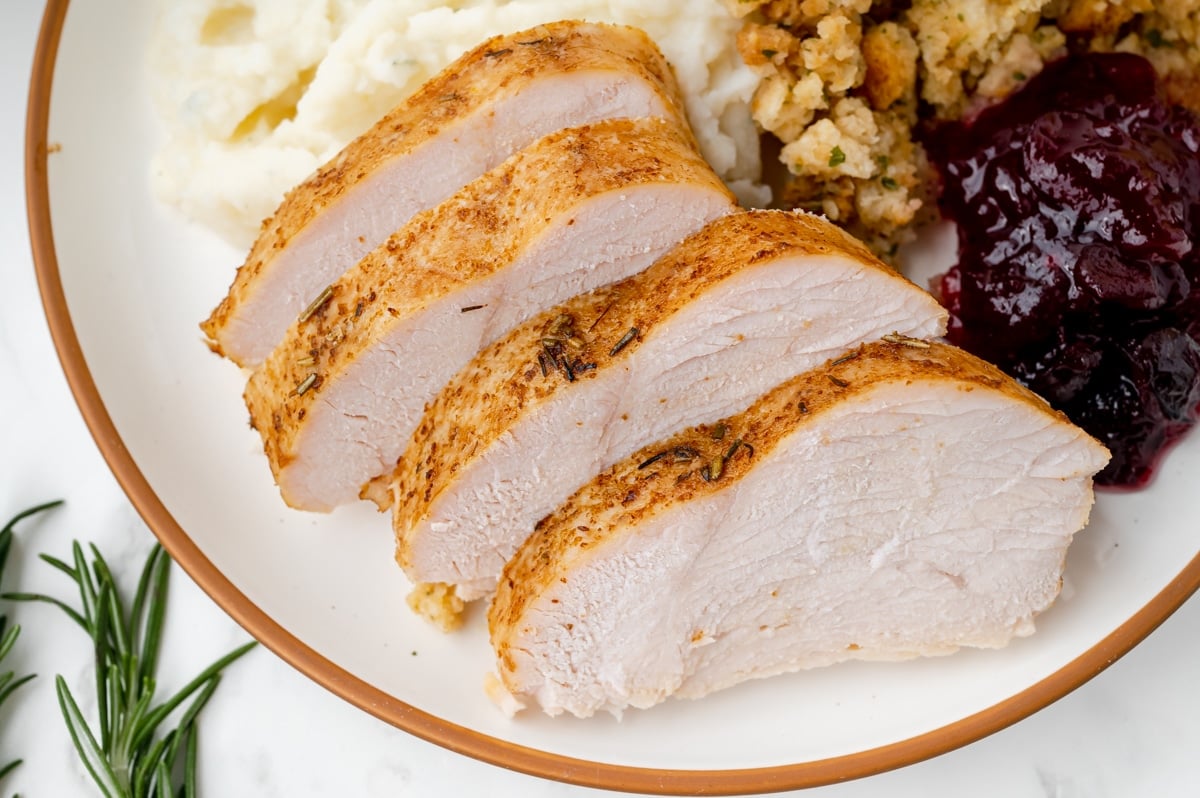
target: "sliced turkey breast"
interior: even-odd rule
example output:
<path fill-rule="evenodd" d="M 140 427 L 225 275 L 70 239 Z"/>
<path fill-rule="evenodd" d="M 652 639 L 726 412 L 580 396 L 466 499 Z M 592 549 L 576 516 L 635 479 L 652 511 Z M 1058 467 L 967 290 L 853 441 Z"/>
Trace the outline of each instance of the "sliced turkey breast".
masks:
<path fill-rule="evenodd" d="M 567 20 L 488 40 L 453 63 L 292 192 L 264 226 L 226 296 L 202 327 L 214 349 L 241 365 L 256 366 L 273 350 L 290 324 L 321 291 L 419 211 L 436 205 L 460 188 L 540 137 L 555 131 L 611 118 L 661 117 L 687 128 L 681 97 L 668 64 L 645 33 L 632 28 Z"/>
<path fill-rule="evenodd" d="M 506 562 L 539 521 L 600 470 L 641 447 L 692 424 L 711 422 L 742 410 L 769 388 L 861 343 L 895 331 L 920 338 L 943 335 L 947 314 L 930 295 L 878 261 L 859 243 L 825 220 L 804 213 L 753 211 L 720 218 L 682 243 L 643 273 L 569 301 L 534 318 L 482 352 L 444 388 L 430 406 L 396 471 L 393 485 L 397 559 L 414 582 L 455 584 L 457 597 L 468 600 L 490 593 Z"/>
<path fill-rule="evenodd" d="M 532 699 L 550 714 L 649 707 L 671 696 L 695 698 L 746 680 L 853 659 L 890 660 L 949 653 L 962 646 L 994 648 L 1034 631 L 1034 617 L 1049 606 L 1059 592 L 1067 545 L 1087 519 L 1093 499 L 1091 478 L 1109 459 L 1105 448 L 993 367 L 951 346 L 893 338 L 868 345 L 777 387 L 743 413 L 712 426 L 696 427 L 638 452 L 595 478 L 546 519 L 506 567 L 488 618 L 504 686 L 519 700 Z"/>
<path fill-rule="evenodd" d="M 248 382 L 246 399 L 285 501 L 300 509 L 325 510 L 354 499 L 369 480 L 392 469 L 413 432 L 426 402 L 481 349 L 517 324 L 571 296 L 641 271 L 686 236 L 735 208 L 735 200 L 694 148 L 690 135 L 671 122 L 659 119 L 611 120 L 546 136 L 434 209 L 423 212 L 321 294 L 290 329 L 282 343 Z"/>

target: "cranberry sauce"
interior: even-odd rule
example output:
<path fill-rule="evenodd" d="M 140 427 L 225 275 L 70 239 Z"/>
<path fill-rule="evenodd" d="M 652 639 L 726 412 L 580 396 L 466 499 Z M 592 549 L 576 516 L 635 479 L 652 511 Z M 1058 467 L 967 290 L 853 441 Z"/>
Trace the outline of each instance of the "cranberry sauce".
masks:
<path fill-rule="evenodd" d="M 966 122 L 944 124 L 932 134 L 927 146 L 941 173 L 940 210 L 959 227 L 959 262 L 934 286 L 951 314 L 949 340 L 995 363 L 1040 394 L 1110 448 L 1113 460 L 1097 479 L 1098 484 L 1135 487 L 1147 483 L 1163 450 L 1195 423 L 1200 405 L 1200 290 L 1200 122 L 1186 110 L 1165 104 L 1158 94 L 1154 69 L 1142 57 L 1126 54 L 1072 55 L 1049 65 L 1017 93 Z"/>

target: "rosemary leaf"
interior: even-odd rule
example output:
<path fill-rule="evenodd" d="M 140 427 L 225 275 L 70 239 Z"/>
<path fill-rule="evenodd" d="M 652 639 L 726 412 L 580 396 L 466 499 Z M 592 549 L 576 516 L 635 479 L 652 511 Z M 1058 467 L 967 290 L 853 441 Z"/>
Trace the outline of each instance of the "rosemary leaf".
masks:
<path fill-rule="evenodd" d="M 116 582 L 111 570 L 98 549 L 94 544 L 88 544 L 93 557 L 93 569 L 96 574 L 96 581 L 104 593 L 103 598 L 98 599 L 97 606 L 98 613 L 106 615 L 108 627 L 114 631 L 112 644 L 115 648 L 120 662 L 125 662 L 131 653 L 130 627 L 126 620 L 123 608 L 118 598 Z"/>
<path fill-rule="evenodd" d="M 186 738 L 184 766 L 184 798 L 196 798 L 197 793 L 196 784 L 197 736 L 194 723 L 185 728 L 183 733 Z"/>
<path fill-rule="evenodd" d="M 114 773 L 69 690 L 63 677 L 59 674 L 56 678 L 56 686 L 60 707 L 73 743 L 85 766 L 104 795 L 108 798 L 125 798 L 125 793 L 121 788 Z"/>
<path fill-rule="evenodd" d="M 153 700 L 154 684 L 153 680 L 148 680 L 143 685 L 144 689 L 138 696 L 123 722 L 113 750 L 116 756 L 121 757 L 127 761 L 131 761 L 137 758 L 136 752 L 141 751 L 143 742 L 148 746 L 153 747 L 152 739 L 149 735 L 143 740 L 138 738 L 138 731 L 151 711 L 150 706 Z"/>
<path fill-rule="evenodd" d="M 103 742 L 107 751 L 111 746 L 111 728 L 109 707 L 118 707 L 123 705 L 125 692 L 124 687 L 119 677 L 119 671 L 116 666 L 111 664 L 107 667 L 110 677 L 103 680 L 103 684 L 98 695 L 98 713 Z M 101 672 L 102 668 L 97 668 L 97 673 Z"/>
<path fill-rule="evenodd" d="M 116 587 L 112 579 L 109 575 L 103 582 L 102 596 L 104 600 L 100 602 L 98 609 L 106 618 L 106 623 L 113 631 L 113 636 L 112 644 L 119 662 L 126 663 L 131 660 L 131 642 L 129 632 L 129 627 L 123 614 L 116 591 Z M 127 676 L 126 683 L 130 681 Z"/>
<path fill-rule="evenodd" d="M 71 566 L 59 559 L 47 554 L 40 554 L 39 558 L 43 561 L 61 571 L 74 581 L 78 581 L 78 577 L 75 571 Z"/>
<path fill-rule="evenodd" d="M 230 652 L 213 663 L 173 696 L 150 712 L 134 734 L 133 739 L 134 748 L 147 740 L 161 721 L 194 692 L 202 687 L 206 681 L 218 674 L 228 665 L 239 658 L 256 645 L 253 641 Z"/>
<path fill-rule="evenodd" d="M 15 626 L 5 630 L 2 636 L 0 636 L 0 661 L 8 654 L 19 635 L 20 626 Z M 9 673 L 0 678 L 10 677 L 14 674 Z"/>
<path fill-rule="evenodd" d="M 72 548 L 76 578 L 79 587 L 83 609 L 82 614 L 87 621 L 89 631 L 97 640 L 106 642 L 106 635 L 97 633 L 96 625 L 99 619 L 96 608 L 98 601 L 98 594 L 91 572 L 87 567 L 82 548 L 78 542 L 74 542 Z"/>
<path fill-rule="evenodd" d="M 16 592 L 4 594 L 0 597 L 6 600 L 28 602 L 38 602 L 50 604 L 59 608 L 81 627 L 84 631 L 88 631 L 88 625 L 85 619 L 72 608 L 61 601 L 53 598 L 38 594 Z"/>
<path fill-rule="evenodd" d="M 139 675 L 143 679 L 151 676 L 156 672 L 165 613 L 170 562 L 162 548 L 155 548 L 144 567 L 133 609 L 132 618 L 135 622 L 142 617 L 143 607 L 147 607 L 145 618 L 144 634 L 141 644 L 141 667 Z M 145 604 L 147 597 L 146 590 L 149 590 L 149 604 Z"/>
<path fill-rule="evenodd" d="M 179 730 L 190 729 L 194 727 L 197 716 L 207 703 L 215 691 L 220 682 L 220 675 L 214 675 L 206 684 L 181 717 L 178 728 Z M 178 752 L 180 743 L 184 740 L 186 734 L 182 732 L 177 732 L 172 735 L 172 741 L 168 749 L 168 758 L 174 762 Z"/>
<path fill-rule="evenodd" d="M 108 642 L 107 614 L 96 616 L 89 616 L 89 626 L 93 639 L 94 673 L 98 703 L 98 712 L 100 719 L 101 740 L 106 751 L 111 749 L 112 743 L 109 707 L 119 706 L 123 703 L 124 689 L 115 664 L 110 663 L 107 653 L 109 649 Z M 103 586 L 101 599 L 106 597 L 108 588 Z"/>
<path fill-rule="evenodd" d="M 10 520 L 0 532 L 0 536 L 4 536 L 9 539 L 16 526 L 20 521 L 44 511 L 55 508 L 63 504 L 63 500 L 53 500 L 30 508 L 19 513 Z M 4 556 L 7 557 L 8 545 L 6 544 L 3 549 Z M 0 568 L 2 568 L 4 561 L 0 559 Z"/>
<path fill-rule="evenodd" d="M 5 685 L 0 690 L 0 704 L 3 704 L 6 699 L 21 686 L 35 678 L 35 674 L 28 674 L 18 679 L 14 679 L 16 673 L 10 672 L 6 672 L 4 676 Z M 13 627 L 13 630 L 18 630 L 20 627 Z"/>
<path fill-rule="evenodd" d="M 8 521 L 0 531 L 0 581 L 3 575 L 12 546 L 16 526 L 25 519 L 63 504 L 61 499 L 37 505 L 20 512 Z M 0 675 L 0 707 L 20 687 L 36 677 L 32 674 L 17 677 L 14 671 L 7 671 Z M 0 614 L 0 662 L 10 653 L 20 635 L 20 625 L 8 626 L 7 615 Z M 21 764 L 22 759 L 15 759 L 0 766 L 0 780 Z"/>
<path fill-rule="evenodd" d="M 170 768 L 164 760 L 158 760 L 156 774 L 156 796 L 161 796 L 168 797 L 174 794 L 172 787 L 171 780 Z"/>
<path fill-rule="evenodd" d="M 151 778 L 155 773 L 158 763 L 164 761 L 165 755 L 175 735 L 171 733 L 156 742 L 145 756 L 140 758 L 134 767 L 131 779 L 131 792 L 135 795 L 142 795 L 147 794 Z"/>

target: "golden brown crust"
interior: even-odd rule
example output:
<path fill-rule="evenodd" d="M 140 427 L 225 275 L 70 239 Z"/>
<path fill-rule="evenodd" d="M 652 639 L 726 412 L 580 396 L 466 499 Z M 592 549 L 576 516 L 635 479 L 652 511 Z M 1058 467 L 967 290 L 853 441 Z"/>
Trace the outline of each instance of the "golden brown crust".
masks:
<path fill-rule="evenodd" d="M 531 319 L 480 352 L 469 365 L 456 375 L 430 404 L 409 447 L 392 475 L 398 562 L 408 566 L 408 537 L 458 472 L 523 415 L 576 383 L 590 380 L 626 359 L 655 327 L 741 269 L 781 257 L 840 254 L 877 270 L 889 279 L 906 282 L 858 242 L 827 221 L 809 214 L 778 211 L 752 211 L 723 217 L 695 233 L 641 274 L 570 300 Z"/>
<path fill-rule="evenodd" d="M 506 566 L 489 612 L 489 627 L 502 669 L 512 670 L 508 644 L 528 605 L 552 584 L 567 580 L 577 561 L 621 530 L 635 525 L 673 505 L 718 492 L 736 483 L 763 457 L 800 426 L 812 422 L 836 404 L 885 383 L 943 379 L 965 392 L 980 388 L 1003 393 L 1062 423 L 1071 423 L 1042 400 L 990 364 L 950 345 L 889 335 L 786 382 L 764 395 L 748 411 L 712 425 L 697 426 L 643 449 L 598 475 L 537 526 L 535 531 Z"/>
<path fill-rule="evenodd" d="M 663 119 L 610 120 L 563 131 L 540 140 L 437 207 L 421 213 L 327 289 L 290 329 L 278 348 L 250 378 L 245 394 L 253 425 L 263 437 L 265 450 L 275 475 L 291 461 L 305 417 L 326 386 L 401 320 L 411 318 L 431 303 L 509 263 L 555 219 L 578 205 L 579 199 L 646 184 L 696 185 L 735 200 L 695 149 L 690 133 Z"/>
<path fill-rule="evenodd" d="M 587 70 L 625 71 L 657 86 L 679 122 L 686 128 L 682 97 L 667 62 L 644 32 L 629 27 L 562 21 L 490 39 L 457 60 L 349 145 L 307 180 L 289 192 L 273 216 L 263 222 L 260 234 L 236 275 L 228 294 L 201 326 L 215 352 L 222 353 L 219 335 L 264 268 L 321 210 L 336 203 L 359 182 L 386 161 L 410 153 L 457 119 L 471 115 L 500 96 L 517 92 L 521 86 L 550 74 Z"/>

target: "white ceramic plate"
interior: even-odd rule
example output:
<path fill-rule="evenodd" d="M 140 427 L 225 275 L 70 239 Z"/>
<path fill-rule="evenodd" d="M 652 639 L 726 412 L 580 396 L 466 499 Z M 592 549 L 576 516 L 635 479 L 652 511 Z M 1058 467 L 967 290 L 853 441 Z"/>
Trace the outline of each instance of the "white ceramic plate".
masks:
<path fill-rule="evenodd" d="M 408 585 L 394 563 L 388 518 L 360 505 L 324 517 L 287 510 L 279 498 L 240 399 L 243 375 L 208 352 L 196 326 L 223 294 L 242 255 L 159 207 L 148 194 L 148 161 L 157 144 L 142 55 L 151 17 L 148 0 L 71 5 L 50 1 L 34 76 L 29 129 L 29 191 L 36 260 L 48 314 L 66 371 L 97 441 L 132 500 L 183 567 L 251 632 L 300 669 L 365 710 L 450 748 L 516 769 L 591 785 L 666 792 L 760 791 L 823 783 L 897 766 L 959 746 L 1025 716 L 1095 674 L 1149 632 L 1200 584 L 1200 499 L 1193 485 L 1200 470 L 1200 435 L 1173 451 L 1153 487 L 1139 494 L 1100 497 L 1090 526 L 1071 549 L 1063 598 L 1039 622 L 1039 633 L 1003 649 L 900 664 L 853 664 L 752 683 L 697 702 L 674 702 L 624 718 L 550 719 L 531 714 L 509 721 L 490 704 L 480 687 L 491 660 L 480 612 L 460 635 L 443 636 L 415 618 L 403 604 Z"/>

